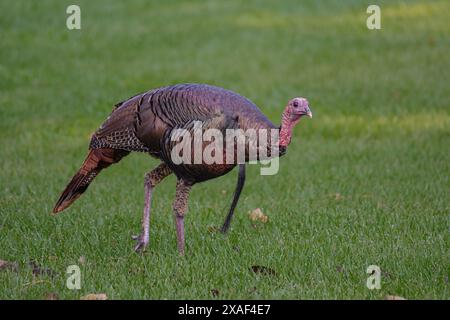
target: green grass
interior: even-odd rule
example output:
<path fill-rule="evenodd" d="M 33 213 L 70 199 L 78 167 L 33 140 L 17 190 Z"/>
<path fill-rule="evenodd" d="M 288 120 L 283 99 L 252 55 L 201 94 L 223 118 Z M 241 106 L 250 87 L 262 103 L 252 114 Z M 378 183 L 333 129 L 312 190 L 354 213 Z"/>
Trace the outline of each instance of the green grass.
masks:
<path fill-rule="evenodd" d="M 63 299 L 76 299 L 89 293 L 102 292 L 115 299 L 214 298 L 210 290 L 219 289 L 219 298 L 328 299 L 381 299 L 390 293 L 410 299 L 449 299 L 449 292 L 450 53 L 450 3 L 446 1 L 379 1 L 382 11 L 382 31 L 369 31 L 365 26 L 367 2 L 361 1 L 167 1 L 149 4 L 145 1 L 77 1 L 82 11 L 82 31 L 69 31 L 65 28 L 66 8 L 73 1 L 0 1 L 0 259 L 19 263 L 19 271 L 0 270 L 0 299 L 40 299 L 53 292 Z M 144 255 L 135 254 L 130 236 L 139 231 L 143 199 L 143 175 L 158 163 L 144 154 L 133 154 L 101 174 L 85 194 L 69 210 L 54 218 L 49 214 L 60 192 L 84 159 L 90 135 L 108 115 L 114 103 L 151 88 L 182 82 L 203 82 L 226 87 L 251 98 L 276 124 L 287 100 L 295 96 L 309 97 L 315 118 L 301 123 L 295 130 L 294 140 L 276 176 L 260 176 L 258 166 L 249 166 L 247 182 L 228 237 L 211 231 L 222 223 L 231 200 L 237 175 L 235 171 L 224 177 L 194 187 L 186 220 L 187 255 L 183 258 L 178 257 L 171 207 L 175 191 L 174 176 L 158 186 L 154 196 L 150 246 Z M 66 267 L 78 263 L 82 273 L 82 287 L 79 291 L 66 289 Z M 382 267 L 381 290 L 366 289 L 366 269 L 371 263 Z M 269 216 L 269 223 L 252 226 L 247 213 L 258 206 Z M 56 276 L 32 275 L 29 260 L 54 271 Z M 256 274 L 248 270 L 253 264 L 273 268 L 277 276 Z"/>

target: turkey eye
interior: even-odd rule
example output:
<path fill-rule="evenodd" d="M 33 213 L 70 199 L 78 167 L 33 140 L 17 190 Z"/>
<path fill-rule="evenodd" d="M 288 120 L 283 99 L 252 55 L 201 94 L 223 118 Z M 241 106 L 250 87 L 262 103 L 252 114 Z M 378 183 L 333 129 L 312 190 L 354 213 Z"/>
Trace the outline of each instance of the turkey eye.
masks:
<path fill-rule="evenodd" d="M 294 104 L 293 102 L 294 107 L 298 107 L 298 101 L 294 101 Z"/>

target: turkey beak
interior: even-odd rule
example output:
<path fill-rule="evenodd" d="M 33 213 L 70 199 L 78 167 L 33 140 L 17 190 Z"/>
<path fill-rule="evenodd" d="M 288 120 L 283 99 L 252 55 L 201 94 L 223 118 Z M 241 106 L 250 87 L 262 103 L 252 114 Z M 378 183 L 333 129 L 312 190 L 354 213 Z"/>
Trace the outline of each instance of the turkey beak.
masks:
<path fill-rule="evenodd" d="M 312 112 L 310 110 L 305 114 L 310 118 L 312 118 Z"/>

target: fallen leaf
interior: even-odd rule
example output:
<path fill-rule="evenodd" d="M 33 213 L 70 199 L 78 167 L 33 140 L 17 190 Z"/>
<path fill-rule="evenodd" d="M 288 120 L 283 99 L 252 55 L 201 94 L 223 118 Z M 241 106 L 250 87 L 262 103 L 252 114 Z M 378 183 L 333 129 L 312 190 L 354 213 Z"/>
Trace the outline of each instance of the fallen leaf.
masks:
<path fill-rule="evenodd" d="M 100 294 L 89 294 L 81 297 L 80 300 L 106 300 L 108 299 L 106 294 L 102 293 L 98 293 Z"/>
<path fill-rule="evenodd" d="M 78 262 L 82 265 L 84 265 L 86 260 L 84 256 L 80 256 L 78 260 Z"/>
<path fill-rule="evenodd" d="M 266 223 L 268 220 L 268 216 L 264 214 L 260 208 L 257 208 L 255 209 L 249 213 L 249 216 L 250 220 L 255 221 L 260 221 L 264 223 Z"/>
<path fill-rule="evenodd" d="M 382 269 L 381 274 L 382 276 L 387 278 L 391 278 L 391 276 L 392 276 L 390 272 L 386 271 L 383 271 Z"/>
<path fill-rule="evenodd" d="M 387 295 L 385 298 L 385 300 L 407 300 L 404 297 L 392 295 Z"/>
<path fill-rule="evenodd" d="M 219 296 L 219 292 L 220 293 L 218 289 L 212 289 L 211 292 L 212 296 L 215 297 Z"/>
<path fill-rule="evenodd" d="M 254 287 L 250 289 L 249 292 L 250 293 L 254 294 L 253 293 L 259 294 L 257 293 L 259 293 L 256 287 Z"/>
<path fill-rule="evenodd" d="M 23 286 L 23 287 L 27 287 L 36 285 L 46 283 L 51 283 L 50 281 L 46 280 L 41 280 L 43 279 L 39 280 L 33 279 L 32 282 L 25 283 Z"/>
<path fill-rule="evenodd" d="M 252 271 L 257 274 L 273 276 L 276 276 L 276 272 L 271 268 L 263 266 L 253 265 L 255 266 L 251 266 L 251 271 Z"/>
<path fill-rule="evenodd" d="M 128 271 L 129 274 L 141 274 L 145 271 L 142 268 L 138 267 L 131 267 L 133 268 L 129 268 Z"/>
<path fill-rule="evenodd" d="M 344 199 L 344 195 L 343 197 L 340 193 L 335 193 L 334 196 L 335 200 L 338 201 L 342 200 Z"/>
<path fill-rule="evenodd" d="M 2 260 L 0 258 L 0 270 L 8 270 L 16 272 L 18 271 L 18 264 L 17 262 L 13 262 Z"/>
<path fill-rule="evenodd" d="M 345 267 L 346 266 L 337 266 L 336 269 L 337 272 L 340 273 L 346 278 L 348 277 L 348 273 Z"/>
<path fill-rule="evenodd" d="M 209 233 L 215 233 L 219 232 L 219 229 L 215 226 L 208 226 L 207 229 Z"/>
<path fill-rule="evenodd" d="M 32 272 L 33 276 L 47 275 L 53 277 L 56 275 L 56 272 L 48 268 L 43 268 L 40 266 L 34 261 L 30 261 L 28 265 L 32 267 Z"/>
<path fill-rule="evenodd" d="M 55 293 L 49 293 L 45 296 L 45 300 L 59 300 L 59 298 L 57 294 Z"/>

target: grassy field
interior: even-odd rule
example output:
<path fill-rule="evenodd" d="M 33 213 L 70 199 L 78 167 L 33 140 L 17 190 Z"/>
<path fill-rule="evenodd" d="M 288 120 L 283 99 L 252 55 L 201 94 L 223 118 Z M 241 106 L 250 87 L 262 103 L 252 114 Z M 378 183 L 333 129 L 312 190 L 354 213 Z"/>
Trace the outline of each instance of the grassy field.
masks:
<path fill-rule="evenodd" d="M 2 0 L 0 10 L 0 259 L 18 264 L 0 271 L 0 299 L 43 299 L 54 293 L 61 299 L 77 299 L 89 293 L 106 293 L 110 299 L 260 298 L 281 299 L 381 299 L 390 294 L 412 299 L 449 299 L 450 127 L 450 3 L 446 1 L 373 1 L 381 5 L 382 30 L 370 32 L 366 27 L 367 1 L 160 1 L 77 1 L 81 8 L 82 30 L 66 30 L 66 7 L 74 1 L 48 1 Z M 49 214 L 62 189 L 84 159 L 91 133 L 102 123 L 115 103 L 150 88 L 182 82 L 209 83 L 234 90 L 254 101 L 273 122 L 278 123 L 282 109 L 290 97 L 303 96 L 309 98 L 315 118 L 296 127 L 293 142 L 276 176 L 259 176 L 259 167 L 250 165 L 247 182 L 228 237 L 214 231 L 225 218 L 237 177 L 236 170 L 226 176 L 194 187 L 186 220 L 186 257 L 178 257 L 171 207 L 175 191 L 175 177 L 170 177 L 157 188 L 154 196 L 150 246 L 143 256 L 134 253 L 131 235 L 140 231 L 144 173 L 157 165 L 157 161 L 143 154 L 133 154 L 101 174 L 81 199 L 56 218 Z M 76 263 L 82 271 L 81 290 L 66 289 L 66 267 Z M 373 264 L 381 267 L 381 290 L 368 290 L 366 268 Z M 268 223 L 251 223 L 248 212 L 258 207 L 269 217 Z M 276 274 L 256 274 L 249 269 L 256 265 L 271 268 Z M 40 267 L 33 270 L 30 260 Z"/>

